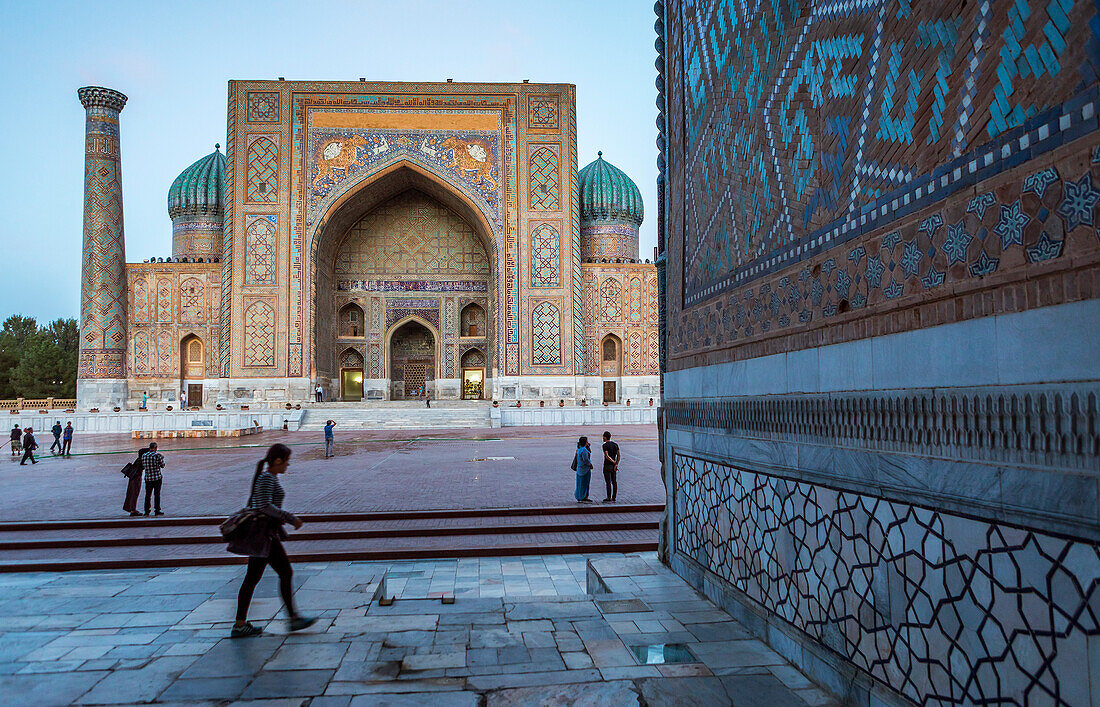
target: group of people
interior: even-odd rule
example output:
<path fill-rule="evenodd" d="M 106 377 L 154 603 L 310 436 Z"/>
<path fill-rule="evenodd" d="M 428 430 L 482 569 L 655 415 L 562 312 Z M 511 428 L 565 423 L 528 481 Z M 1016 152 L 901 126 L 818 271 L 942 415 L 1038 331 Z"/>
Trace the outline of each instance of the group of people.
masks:
<path fill-rule="evenodd" d="M 581 436 L 578 441 L 575 455 L 571 467 L 576 473 L 576 483 L 575 497 L 578 503 L 594 503 L 589 497 L 589 490 L 593 465 L 592 452 L 587 436 Z M 601 449 L 603 458 L 603 472 L 606 490 L 606 495 L 602 503 L 615 503 L 617 496 L 617 474 L 621 456 L 618 444 L 612 441 L 610 432 L 604 431 L 603 436 L 603 444 Z"/>
<path fill-rule="evenodd" d="M 21 430 L 19 425 L 15 424 L 10 432 L 11 457 L 16 457 L 22 454 L 20 465 L 25 465 L 28 460 L 33 464 L 37 464 L 38 460 L 33 454 L 39 447 L 33 432 L 33 428 L 29 427 Z M 51 430 L 54 440 L 49 449 L 52 455 L 57 456 L 70 457 L 74 430 L 70 420 L 63 429 L 58 419 Z"/>

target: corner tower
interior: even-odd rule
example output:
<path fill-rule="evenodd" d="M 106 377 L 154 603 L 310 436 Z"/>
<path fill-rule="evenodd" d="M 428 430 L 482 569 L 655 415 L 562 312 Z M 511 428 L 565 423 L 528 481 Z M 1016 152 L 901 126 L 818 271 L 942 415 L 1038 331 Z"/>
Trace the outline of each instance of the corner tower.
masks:
<path fill-rule="evenodd" d="M 602 158 L 600 151 L 597 160 L 589 164 L 578 172 L 581 237 L 580 248 L 582 261 L 627 259 L 633 262 L 639 258 L 639 229 L 644 217 L 642 199 L 638 187 L 625 173 Z"/>
<path fill-rule="evenodd" d="M 79 364 L 77 386 L 78 405 L 80 409 L 121 405 L 126 397 L 126 376 L 125 367 L 127 328 L 125 263 L 119 127 L 119 115 L 127 100 L 125 95 L 112 89 L 100 87 L 86 87 L 78 89 L 78 96 L 86 111 L 86 133 Z"/>
<path fill-rule="evenodd" d="M 180 258 L 209 260 L 221 257 L 223 226 L 223 190 L 226 168 L 226 160 L 216 143 L 215 151 L 193 163 L 175 179 L 168 193 L 168 210 L 173 226 L 173 258 Z"/>

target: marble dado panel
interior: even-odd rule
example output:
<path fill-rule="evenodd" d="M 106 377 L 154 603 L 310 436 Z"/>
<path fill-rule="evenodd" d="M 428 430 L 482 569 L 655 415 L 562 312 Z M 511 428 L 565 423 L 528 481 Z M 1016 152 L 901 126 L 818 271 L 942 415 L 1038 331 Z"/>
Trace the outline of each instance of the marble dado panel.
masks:
<path fill-rule="evenodd" d="M 919 704 L 1034 704 L 1089 705 L 1091 681 L 1082 673 L 1094 658 L 1100 625 L 1094 608 L 1100 586 L 1100 545 L 1012 524 L 983 521 L 923 506 L 742 469 L 675 451 L 671 456 L 671 539 L 675 557 L 703 570 L 700 580 L 711 588 L 725 586 L 842 657 L 863 672 Z"/>
<path fill-rule="evenodd" d="M 1100 385 L 905 391 L 893 393 L 750 396 L 715 400 L 669 400 L 663 405 L 668 426 L 709 430 L 728 435 L 896 452 L 951 459 L 977 460 L 1054 468 L 1095 470 L 1096 460 L 1100 458 Z"/>

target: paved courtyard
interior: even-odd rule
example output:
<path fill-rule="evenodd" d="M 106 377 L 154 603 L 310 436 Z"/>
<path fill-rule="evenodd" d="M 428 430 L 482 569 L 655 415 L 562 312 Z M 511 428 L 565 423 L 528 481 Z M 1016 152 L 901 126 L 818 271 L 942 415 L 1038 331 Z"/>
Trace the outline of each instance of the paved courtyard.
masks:
<path fill-rule="evenodd" d="M 301 564 L 295 568 L 296 597 L 303 610 L 322 617 L 314 627 L 300 634 L 286 635 L 273 576 L 264 576 L 250 617 L 267 631 L 261 638 L 227 639 L 242 568 L 206 568 L 1 575 L 0 691 L 6 705 L 119 704 L 264 704 L 320 707 L 356 705 L 729 705 L 773 706 L 831 704 L 827 696 L 784 660 L 658 563 L 651 553 L 637 556 L 593 556 L 595 564 L 626 569 L 605 581 L 612 593 L 586 595 L 585 556 L 462 559 L 425 562 Z M 682 643 L 690 653 L 687 663 L 652 665 L 638 658 L 632 646 Z M 399 599 L 389 607 L 370 601 L 385 573 L 387 593 Z M 429 597 L 453 593 L 453 605 Z"/>
<path fill-rule="evenodd" d="M 169 439 L 158 441 L 165 456 L 163 510 L 174 516 L 203 516 L 228 514 L 244 503 L 256 462 L 271 443 L 284 441 L 294 449 L 290 471 L 283 480 L 289 510 L 304 513 L 323 513 L 450 508 L 539 507 L 573 504 L 574 473 L 569 467 L 579 435 L 588 435 L 596 452 L 604 428 L 521 427 L 501 429 L 337 432 L 336 458 L 324 460 L 321 433 L 273 431 L 241 438 Z M 147 440 L 133 440 L 127 435 L 79 435 L 71 458 L 52 457 L 48 451 L 50 435 L 40 435 L 40 464 L 21 466 L 0 454 L 0 521 L 83 519 L 121 517 L 126 480 L 118 471 Z M 655 425 L 608 427 L 622 448 L 619 499 L 620 503 L 663 503 L 665 498 L 660 476 Z M 592 484 L 592 499 L 603 498 L 603 476 L 597 467 Z"/>

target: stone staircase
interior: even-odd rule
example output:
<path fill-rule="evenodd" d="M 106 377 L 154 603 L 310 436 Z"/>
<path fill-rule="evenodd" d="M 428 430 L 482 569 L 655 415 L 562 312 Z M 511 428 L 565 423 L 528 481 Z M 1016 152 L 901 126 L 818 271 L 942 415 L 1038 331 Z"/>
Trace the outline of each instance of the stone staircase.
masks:
<path fill-rule="evenodd" d="M 492 406 L 487 401 L 433 401 L 430 409 L 426 407 L 423 401 L 387 401 L 381 402 L 331 403 L 303 405 L 303 414 L 299 430 L 310 431 L 322 430 L 327 419 L 336 421 L 338 431 L 381 429 L 482 428 L 491 427 L 490 411 Z"/>

